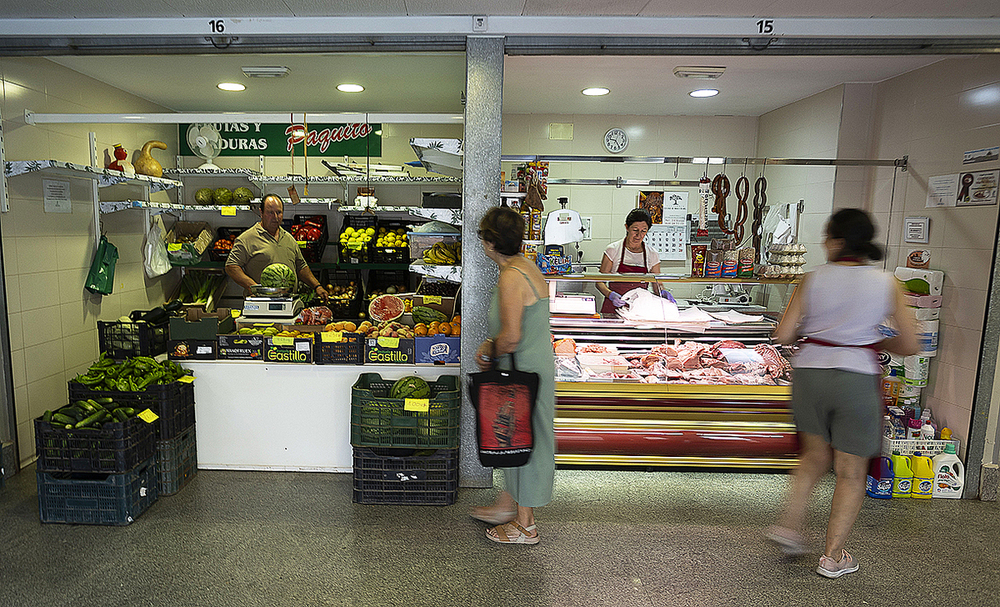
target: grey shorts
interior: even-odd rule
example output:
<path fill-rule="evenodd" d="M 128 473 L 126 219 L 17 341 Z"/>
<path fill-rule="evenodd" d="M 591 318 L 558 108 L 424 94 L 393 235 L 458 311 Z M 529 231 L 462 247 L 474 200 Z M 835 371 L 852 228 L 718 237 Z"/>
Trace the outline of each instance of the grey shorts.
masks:
<path fill-rule="evenodd" d="M 792 408 L 797 430 L 823 437 L 834 449 L 863 457 L 873 457 L 881 451 L 882 430 L 881 381 L 880 376 L 835 369 L 798 368 L 793 370 L 792 393 Z"/>

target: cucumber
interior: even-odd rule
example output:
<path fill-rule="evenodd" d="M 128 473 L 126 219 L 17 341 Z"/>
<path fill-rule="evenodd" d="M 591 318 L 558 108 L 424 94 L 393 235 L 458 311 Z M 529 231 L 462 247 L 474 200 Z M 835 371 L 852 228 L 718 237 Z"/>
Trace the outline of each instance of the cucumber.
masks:
<path fill-rule="evenodd" d="M 73 406 L 68 406 L 61 408 L 58 412 L 76 419 L 77 422 L 88 416 L 88 412 L 80 408 Z"/>
<path fill-rule="evenodd" d="M 99 411 L 94 413 L 93 413 L 88 417 L 81 421 L 76 423 L 75 428 L 79 429 L 93 425 L 97 423 L 104 415 L 106 411 Z"/>
<path fill-rule="evenodd" d="M 50 422 L 52 418 L 52 414 L 53 414 L 51 410 L 46 410 L 42 416 L 42 420 L 45 422 Z"/>
<path fill-rule="evenodd" d="M 52 414 L 51 419 L 53 421 L 60 424 L 74 424 L 79 423 L 75 419 L 71 417 L 58 412 Z"/>
<path fill-rule="evenodd" d="M 86 402 L 90 404 L 94 409 L 95 410 L 103 410 L 105 409 L 104 405 L 93 399 L 87 399 L 87 401 Z"/>
<path fill-rule="evenodd" d="M 92 399 L 93 400 L 100 404 L 105 405 L 111 404 L 114 402 L 113 398 L 109 397 L 101 397 Z"/>
<path fill-rule="evenodd" d="M 90 413 L 94 413 L 95 407 L 88 401 L 82 400 L 78 400 L 73 403 L 73 405 L 77 406 Z"/>
<path fill-rule="evenodd" d="M 116 420 L 123 423 L 127 421 L 128 417 L 124 410 L 120 408 L 116 408 L 112 413 Z"/>

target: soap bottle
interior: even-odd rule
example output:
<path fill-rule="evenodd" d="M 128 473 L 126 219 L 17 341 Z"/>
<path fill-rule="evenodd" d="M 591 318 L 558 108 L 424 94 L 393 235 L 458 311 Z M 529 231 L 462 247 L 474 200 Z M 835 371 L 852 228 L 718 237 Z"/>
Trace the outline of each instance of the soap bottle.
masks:
<path fill-rule="evenodd" d="M 934 470 L 931 458 L 919 452 L 915 452 L 911 458 L 911 465 L 913 477 L 911 485 L 911 497 L 917 499 L 931 499 L 934 485 Z"/>
<path fill-rule="evenodd" d="M 928 420 L 923 422 L 923 424 L 921 427 L 921 438 L 927 440 L 933 440 L 935 437 L 935 430 L 932 424 Z"/>
<path fill-rule="evenodd" d="M 907 423 L 908 425 L 908 429 L 907 438 L 912 440 L 921 438 L 921 432 L 922 424 L 919 418 L 910 418 Z"/>
<path fill-rule="evenodd" d="M 899 454 L 898 452 L 894 452 L 891 458 L 894 477 L 892 488 L 892 498 L 909 498 L 911 495 L 911 489 L 913 478 L 913 474 L 910 465 L 910 458 Z"/>
<path fill-rule="evenodd" d="M 892 497 L 893 480 L 894 480 L 892 461 L 889 457 L 882 456 L 871 459 L 870 466 L 866 481 L 866 494 L 870 497 L 878 499 L 888 499 Z"/>
<path fill-rule="evenodd" d="M 956 454 L 954 444 L 945 444 L 945 451 L 934 457 L 932 463 L 934 478 L 933 497 L 955 499 L 961 498 L 964 486 L 964 466 Z"/>
<path fill-rule="evenodd" d="M 952 438 L 952 432 L 949 427 L 944 427 L 941 431 L 941 440 L 951 440 Z"/>

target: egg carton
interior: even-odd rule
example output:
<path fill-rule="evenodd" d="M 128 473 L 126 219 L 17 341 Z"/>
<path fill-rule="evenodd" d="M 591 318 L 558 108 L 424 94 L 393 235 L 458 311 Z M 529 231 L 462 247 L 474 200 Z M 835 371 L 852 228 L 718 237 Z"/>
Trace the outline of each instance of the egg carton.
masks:
<path fill-rule="evenodd" d="M 799 277 L 805 273 L 803 266 L 799 265 L 783 265 L 769 264 L 764 267 L 763 276 L 766 278 L 773 278 L 777 279 L 782 278 L 790 279 Z"/>
<path fill-rule="evenodd" d="M 805 254 L 807 250 L 804 244 L 794 243 L 788 244 L 771 244 L 768 249 L 768 253 L 787 254 Z"/>
<path fill-rule="evenodd" d="M 770 252 L 768 258 L 769 263 L 773 265 L 788 266 L 798 266 L 805 265 L 806 263 L 805 255 L 797 253 L 793 254 L 781 254 Z"/>

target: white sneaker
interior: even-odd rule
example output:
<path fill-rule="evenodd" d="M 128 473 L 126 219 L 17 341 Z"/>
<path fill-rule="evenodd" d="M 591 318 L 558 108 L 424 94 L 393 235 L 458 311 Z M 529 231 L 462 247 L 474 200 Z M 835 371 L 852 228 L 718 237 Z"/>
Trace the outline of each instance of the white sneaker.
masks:
<path fill-rule="evenodd" d="M 838 578 L 844 575 L 858 571 L 859 565 L 855 559 L 846 550 L 842 550 L 842 557 L 840 561 L 836 561 L 832 558 L 825 555 L 821 557 L 816 572 L 821 575 L 828 578 Z"/>

